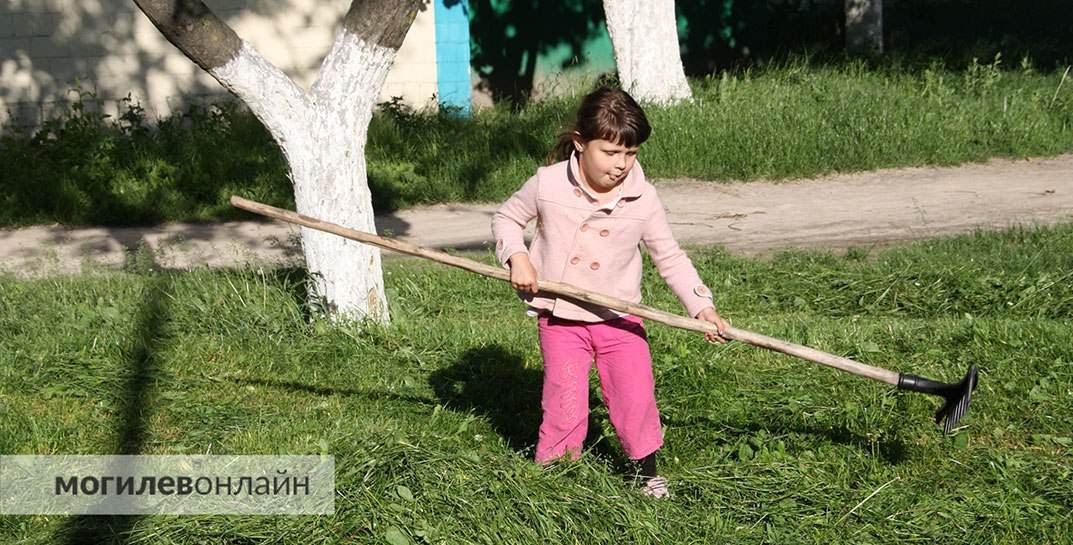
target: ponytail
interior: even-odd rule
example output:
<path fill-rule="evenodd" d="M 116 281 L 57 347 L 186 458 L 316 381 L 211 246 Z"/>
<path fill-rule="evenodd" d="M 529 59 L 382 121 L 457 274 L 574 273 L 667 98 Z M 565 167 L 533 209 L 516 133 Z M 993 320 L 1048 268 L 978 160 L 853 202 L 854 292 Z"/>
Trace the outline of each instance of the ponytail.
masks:
<path fill-rule="evenodd" d="M 546 161 L 549 165 L 569 159 L 574 149 L 574 144 L 573 142 L 575 135 L 571 130 L 560 134 L 557 142 L 548 155 Z"/>

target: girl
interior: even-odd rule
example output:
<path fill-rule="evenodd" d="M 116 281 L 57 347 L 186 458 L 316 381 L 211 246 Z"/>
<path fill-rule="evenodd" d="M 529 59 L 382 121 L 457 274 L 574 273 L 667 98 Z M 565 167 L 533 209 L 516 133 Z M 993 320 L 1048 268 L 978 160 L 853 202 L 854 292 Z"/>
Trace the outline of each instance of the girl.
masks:
<path fill-rule="evenodd" d="M 714 308 L 711 291 L 704 285 L 691 262 L 673 238 L 664 210 L 653 186 L 647 182 L 635 155 L 652 130 L 640 106 L 625 91 L 603 87 L 583 97 L 573 129 L 563 134 L 548 160 L 558 162 L 539 169 L 495 214 L 492 223 L 498 259 L 510 270 L 511 282 L 538 321 L 538 331 L 544 363 L 541 422 L 535 458 L 542 466 L 565 455 L 578 460 L 588 424 L 588 377 L 592 362 L 596 362 L 603 398 L 618 437 L 627 456 L 639 462 L 646 496 L 668 497 L 667 480 L 656 473 L 656 451 L 664 444 L 656 405 L 650 353 L 642 319 L 596 306 L 537 293 L 537 278 L 566 283 L 633 302 L 639 302 L 642 265 L 639 243 L 643 241 L 657 269 L 691 316 L 716 324 L 721 333 L 727 325 Z M 535 237 L 528 249 L 523 241 L 523 230 L 534 217 L 537 221 Z M 722 336 L 707 333 L 709 342 L 727 342 Z"/>

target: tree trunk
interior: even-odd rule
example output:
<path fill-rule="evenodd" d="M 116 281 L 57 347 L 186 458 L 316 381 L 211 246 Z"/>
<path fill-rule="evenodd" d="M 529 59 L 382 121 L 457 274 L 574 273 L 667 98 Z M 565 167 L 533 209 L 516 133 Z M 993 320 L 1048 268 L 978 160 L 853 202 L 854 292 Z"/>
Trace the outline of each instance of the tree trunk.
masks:
<path fill-rule="evenodd" d="M 883 53 L 882 0 L 845 0 L 845 35 L 847 51 L 854 54 L 874 55 Z"/>
<path fill-rule="evenodd" d="M 287 161 L 299 212 L 368 232 L 376 232 L 364 156 L 367 131 L 375 102 L 400 44 L 422 5 L 420 1 L 354 0 L 310 92 L 305 91 L 238 37 L 199 0 L 134 0 L 166 37 L 228 89 L 245 102 L 279 144 Z M 314 230 L 302 228 L 302 247 L 311 278 L 310 295 L 314 302 L 334 318 L 388 320 L 379 249 Z"/>
<path fill-rule="evenodd" d="M 674 4 L 673 0 L 603 0 L 608 29 L 612 42 L 620 80 L 623 88 L 639 101 L 661 104 L 670 104 L 691 98 L 691 91 L 686 80 L 680 53 Z"/>
<path fill-rule="evenodd" d="M 301 95 L 257 92 L 267 87 L 264 82 L 284 76 L 246 45 L 233 60 L 211 73 L 242 98 L 275 137 L 287 158 L 298 212 L 369 232 L 375 232 L 374 217 L 364 157 L 367 131 L 377 96 L 393 60 L 395 50 L 363 41 L 344 27 L 339 33 L 310 92 L 306 93 L 290 84 Z M 336 318 L 388 320 L 388 308 L 384 290 L 379 249 L 316 231 L 302 228 L 302 246 L 307 268 L 311 274 L 310 295 L 314 302 Z"/>

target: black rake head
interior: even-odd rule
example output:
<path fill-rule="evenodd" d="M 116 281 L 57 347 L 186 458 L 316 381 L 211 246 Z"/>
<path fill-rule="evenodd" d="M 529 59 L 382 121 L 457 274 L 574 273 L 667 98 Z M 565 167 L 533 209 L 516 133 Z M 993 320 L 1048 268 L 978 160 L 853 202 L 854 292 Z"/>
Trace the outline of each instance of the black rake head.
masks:
<path fill-rule="evenodd" d="M 977 367 L 973 364 L 960 382 L 947 384 L 935 381 L 915 375 L 907 374 L 899 374 L 898 389 L 920 392 L 938 396 L 943 398 L 944 402 L 936 413 L 934 421 L 938 424 L 945 419 L 944 428 L 944 433 L 949 435 L 967 411 L 970 403 L 972 393 L 977 383 Z"/>

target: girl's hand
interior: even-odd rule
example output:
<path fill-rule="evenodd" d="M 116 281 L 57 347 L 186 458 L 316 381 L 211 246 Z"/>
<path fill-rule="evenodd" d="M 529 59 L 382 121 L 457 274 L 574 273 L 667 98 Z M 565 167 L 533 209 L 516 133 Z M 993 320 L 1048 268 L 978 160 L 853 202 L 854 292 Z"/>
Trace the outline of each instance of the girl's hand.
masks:
<path fill-rule="evenodd" d="M 509 258 L 510 268 L 510 278 L 512 287 L 517 290 L 522 291 L 527 291 L 534 294 L 538 293 L 537 273 L 530 261 L 527 254 L 520 252 L 513 255 Z"/>
<path fill-rule="evenodd" d="M 715 324 L 719 333 L 705 332 L 705 339 L 710 342 L 722 344 L 730 340 L 721 335 L 729 328 L 729 322 L 720 316 L 714 307 L 707 307 L 697 314 L 696 318 L 702 320 Z"/>

